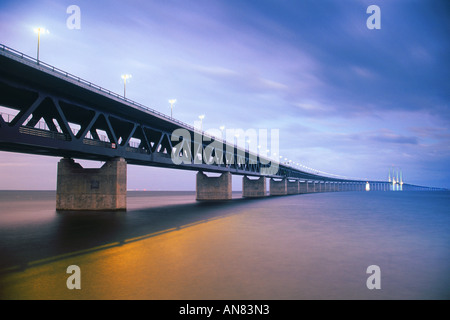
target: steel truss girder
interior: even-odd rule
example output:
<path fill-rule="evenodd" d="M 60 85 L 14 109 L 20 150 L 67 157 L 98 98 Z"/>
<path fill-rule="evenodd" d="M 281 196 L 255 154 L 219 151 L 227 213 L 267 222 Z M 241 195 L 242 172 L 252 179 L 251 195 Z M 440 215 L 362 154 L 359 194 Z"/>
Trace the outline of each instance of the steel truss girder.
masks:
<path fill-rule="evenodd" d="M 139 123 L 110 112 L 102 111 L 96 109 L 79 101 L 58 95 L 41 88 L 34 88 L 0 77 L 0 106 L 15 110 L 17 112 L 9 122 L 5 122 L 2 117 L 0 124 L 0 150 L 31 153 L 53 156 L 70 157 L 102 161 L 117 156 L 124 157 L 128 163 L 153 166 L 176 167 L 182 169 L 201 170 L 215 172 L 224 172 L 231 171 L 239 174 L 252 175 L 261 175 L 260 170 L 263 166 L 258 160 L 254 160 L 248 152 L 240 152 L 233 148 L 233 152 L 212 148 L 211 154 L 207 155 L 208 147 L 213 141 L 193 140 L 182 145 L 189 150 L 191 164 L 187 163 L 176 165 L 171 161 L 171 153 L 177 151 L 172 140 L 172 132 L 167 131 L 157 128 L 150 123 Z M 26 95 L 33 93 L 36 98 L 30 103 L 19 101 L 11 104 L 14 99 L 8 96 L 19 91 Z M 214 161 L 204 162 L 205 155 L 210 156 Z M 132 139 L 140 140 L 135 146 L 130 143 Z M 101 136 L 98 132 L 103 132 L 107 136 Z M 199 154 L 202 160 L 197 162 Z"/>

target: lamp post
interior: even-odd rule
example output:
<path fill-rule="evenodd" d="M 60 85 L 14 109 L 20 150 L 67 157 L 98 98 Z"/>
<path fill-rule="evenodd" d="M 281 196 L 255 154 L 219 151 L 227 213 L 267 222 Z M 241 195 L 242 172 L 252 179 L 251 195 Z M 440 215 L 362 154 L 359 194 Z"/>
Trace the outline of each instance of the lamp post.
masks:
<path fill-rule="evenodd" d="M 251 141 L 252 140 L 248 139 L 247 138 L 246 143 L 244 150 L 245 148 L 248 153 L 250 150 L 250 145 Z"/>
<path fill-rule="evenodd" d="M 124 80 L 124 98 L 126 98 L 126 83 L 127 79 L 131 78 L 132 76 L 129 74 L 125 74 L 120 77 Z"/>
<path fill-rule="evenodd" d="M 200 122 L 200 131 L 202 131 L 202 122 L 205 116 L 206 115 L 201 115 L 199 116 Z"/>
<path fill-rule="evenodd" d="M 226 140 L 226 136 L 224 136 L 224 132 L 225 126 L 223 125 L 218 128 L 221 130 L 221 138 L 223 144 Z"/>
<path fill-rule="evenodd" d="M 39 64 L 40 43 L 40 39 L 41 31 L 44 34 L 49 34 L 49 31 L 47 29 L 39 27 L 34 29 L 34 32 L 38 34 L 37 51 L 37 61 Z"/>
<path fill-rule="evenodd" d="M 170 105 L 171 103 L 171 119 L 173 116 L 173 105 L 176 101 L 176 99 L 171 99 L 172 100 L 169 100 Z"/>

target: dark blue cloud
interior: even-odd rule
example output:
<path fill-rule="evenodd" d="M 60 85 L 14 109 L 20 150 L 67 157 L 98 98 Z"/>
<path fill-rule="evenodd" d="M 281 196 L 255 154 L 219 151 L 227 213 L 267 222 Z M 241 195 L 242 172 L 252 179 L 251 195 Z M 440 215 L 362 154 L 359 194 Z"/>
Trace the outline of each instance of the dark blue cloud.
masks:
<path fill-rule="evenodd" d="M 382 133 L 384 134 L 379 134 L 371 136 L 369 136 L 369 140 L 385 143 L 405 144 L 409 144 L 416 145 L 419 143 L 419 139 L 417 137 L 411 136 L 404 136 L 396 134 L 388 133 Z"/>

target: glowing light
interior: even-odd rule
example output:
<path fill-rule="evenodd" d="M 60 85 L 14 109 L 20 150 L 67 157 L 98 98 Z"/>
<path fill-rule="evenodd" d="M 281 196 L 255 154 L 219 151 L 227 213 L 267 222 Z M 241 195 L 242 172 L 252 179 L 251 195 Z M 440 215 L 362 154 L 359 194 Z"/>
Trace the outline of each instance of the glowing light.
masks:
<path fill-rule="evenodd" d="M 34 32 L 38 34 L 37 52 L 37 60 L 39 64 L 40 43 L 40 37 L 41 33 L 43 34 L 47 34 L 51 33 L 47 29 L 39 27 L 40 28 L 34 28 Z"/>
<path fill-rule="evenodd" d="M 203 114 L 201 115 L 199 115 L 200 123 L 200 130 L 202 130 L 202 124 L 203 120 L 205 117 L 205 115 Z"/>
<path fill-rule="evenodd" d="M 34 32 L 40 34 L 38 33 L 48 34 L 50 33 L 49 30 L 48 30 L 44 28 L 38 27 L 40 28 L 34 28 Z"/>
<path fill-rule="evenodd" d="M 124 99 L 126 96 L 126 84 L 127 80 L 131 78 L 132 76 L 129 74 L 124 74 L 122 75 L 121 76 L 121 77 L 124 81 Z"/>
<path fill-rule="evenodd" d="M 176 101 L 176 99 L 172 99 L 170 100 L 169 101 L 169 102 L 171 106 L 171 119 L 173 116 L 173 105 Z"/>

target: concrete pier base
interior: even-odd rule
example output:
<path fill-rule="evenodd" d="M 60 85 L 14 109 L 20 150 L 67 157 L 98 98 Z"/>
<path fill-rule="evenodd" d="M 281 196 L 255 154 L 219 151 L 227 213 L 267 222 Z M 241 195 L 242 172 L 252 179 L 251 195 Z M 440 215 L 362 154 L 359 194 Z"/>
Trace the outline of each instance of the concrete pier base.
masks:
<path fill-rule="evenodd" d="M 202 172 L 198 172 L 196 176 L 196 201 L 209 201 L 228 200 L 232 199 L 232 174 L 228 172 L 224 173 L 217 177 L 209 177 Z"/>
<path fill-rule="evenodd" d="M 257 179 L 251 179 L 246 176 L 244 176 L 242 181 L 243 183 L 242 189 L 243 195 L 243 197 L 263 197 L 267 195 L 266 188 L 266 179 L 265 177 L 261 177 Z"/>
<path fill-rule="evenodd" d="M 280 195 L 286 195 L 287 193 L 287 179 L 282 179 L 279 181 L 277 181 L 272 178 L 270 180 L 269 190 L 270 194 L 275 196 Z"/>
<path fill-rule="evenodd" d="M 119 158 L 108 161 L 100 168 L 93 169 L 89 168 L 86 169 L 72 159 L 64 158 L 58 164 L 57 183 L 56 206 L 56 210 L 126 210 L 126 204 L 127 180 L 126 176 L 127 170 L 127 163 L 123 158 Z"/>
<path fill-rule="evenodd" d="M 297 194 L 299 193 L 299 181 L 297 180 L 291 180 L 293 181 L 287 180 L 287 193 L 288 195 Z"/>
<path fill-rule="evenodd" d="M 299 181 L 299 193 L 302 194 L 310 192 L 308 191 L 309 187 L 308 189 L 309 186 L 307 181 Z"/>

